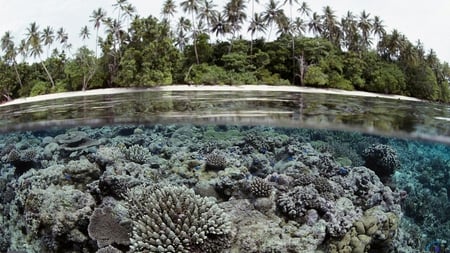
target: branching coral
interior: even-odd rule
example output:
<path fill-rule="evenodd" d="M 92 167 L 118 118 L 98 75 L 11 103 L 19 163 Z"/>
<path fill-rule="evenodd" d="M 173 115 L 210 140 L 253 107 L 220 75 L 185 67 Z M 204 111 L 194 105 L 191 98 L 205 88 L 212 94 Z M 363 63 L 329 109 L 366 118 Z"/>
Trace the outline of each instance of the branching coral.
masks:
<path fill-rule="evenodd" d="M 269 182 L 265 180 L 258 177 L 251 182 L 250 186 L 250 190 L 253 196 L 258 197 L 269 197 L 272 191 L 272 187 L 269 183 Z"/>
<path fill-rule="evenodd" d="M 228 237 L 230 236 L 231 226 L 228 217 L 212 198 L 204 198 L 195 194 L 193 190 L 185 187 L 175 186 L 149 187 L 143 187 L 139 186 L 130 190 L 128 195 L 129 211 L 133 227 L 131 238 L 130 252 L 221 252 L 222 249 L 228 247 Z"/>
<path fill-rule="evenodd" d="M 139 145 L 134 145 L 132 146 L 127 148 L 123 146 L 122 145 L 121 150 L 125 156 L 126 159 L 139 164 L 144 164 L 150 157 L 150 153 L 148 149 L 143 147 Z"/>
<path fill-rule="evenodd" d="M 225 156 L 217 152 L 213 152 L 205 157 L 205 168 L 211 170 L 221 170 L 225 168 L 227 164 L 227 162 Z"/>

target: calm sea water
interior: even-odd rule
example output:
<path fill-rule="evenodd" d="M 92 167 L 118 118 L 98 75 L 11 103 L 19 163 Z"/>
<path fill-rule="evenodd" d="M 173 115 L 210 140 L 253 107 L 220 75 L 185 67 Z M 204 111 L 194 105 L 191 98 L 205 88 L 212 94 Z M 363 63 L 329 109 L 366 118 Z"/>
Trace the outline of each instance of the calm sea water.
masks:
<path fill-rule="evenodd" d="M 446 240 L 450 239 L 450 109 L 447 105 L 419 101 L 326 94 L 274 91 L 196 91 L 136 90 L 110 95 L 90 95 L 0 106 L 0 252 L 424 252 L 446 252 Z M 175 204 L 190 202 L 198 208 L 180 207 Z M 213 208 L 204 199 L 215 202 L 219 211 Z"/>

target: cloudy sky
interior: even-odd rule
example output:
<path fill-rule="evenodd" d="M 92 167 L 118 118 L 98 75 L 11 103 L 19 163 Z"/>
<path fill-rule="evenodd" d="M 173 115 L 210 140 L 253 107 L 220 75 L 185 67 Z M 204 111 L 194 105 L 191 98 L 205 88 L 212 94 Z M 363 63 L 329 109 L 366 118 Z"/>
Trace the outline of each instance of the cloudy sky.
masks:
<path fill-rule="evenodd" d="M 358 15 L 363 10 L 372 14 L 380 16 L 389 31 L 395 28 L 407 36 L 410 41 L 415 43 L 418 39 L 424 44 L 426 49 L 434 49 L 441 60 L 450 62 L 450 0 L 369 0 L 306 0 L 312 10 L 321 13 L 323 6 L 330 5 L 340 18 L 349 10 Z M 93 23 L 89 23 L 89 17 L 94 9 L 101 7 L 107 10 L 110 16 L 113 12 L 114 0 L 0 0 L 0 36 L 6 31 L 11 31 L 17 41 L 25 36 L 26 26 L 35 21 L 41 29 L 49 25 L 55 28 L 64 27 L 69 34 L 70 43 L 76 48 L 82 45 L 78 35 L 82 26 L 87 25 L 91 28 Z M 141 16 L 153 15 L 159 17 L 163 0 L 128 0 L 135 6 Z M 214 0 L 221 7 L 226 0 Z M 260 0 L 262 6 L 270 0 Z M 89 45 L 93 44 L 94 36 L 92 36 Z M 178 4 L 180 0 L 175 0 Z"/>

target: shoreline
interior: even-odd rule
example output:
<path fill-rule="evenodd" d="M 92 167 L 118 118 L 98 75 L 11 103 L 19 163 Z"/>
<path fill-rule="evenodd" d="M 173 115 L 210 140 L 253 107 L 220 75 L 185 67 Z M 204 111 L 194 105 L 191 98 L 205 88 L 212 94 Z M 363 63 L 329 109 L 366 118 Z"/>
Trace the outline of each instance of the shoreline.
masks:
<path fill-rule="evenodd" d="M 421 99 L 399 95 L 392 95 L 369 92 L 361 91 L 349 91 L 336 89 L 307 87 L 291 86 L 254 85 L 239 85 L 235 86 L 213 85 L 169 85 L 167 86 L 162 86 L 147 88 L 115 88 L 95 89 L 84 91 L 77 91 L 57 93 L 48 94 L 31 97 L 21 98 L 15 99 L 11 101 L 0 104 L 0 107 L 50 100 L 83 96 L 102 95 L 136 92 L 147 91 L 270 91 L 289 92 L 312 93 L 334 94 L 339 95 L 382 98 L 410 101 L 423 101 Z"/>

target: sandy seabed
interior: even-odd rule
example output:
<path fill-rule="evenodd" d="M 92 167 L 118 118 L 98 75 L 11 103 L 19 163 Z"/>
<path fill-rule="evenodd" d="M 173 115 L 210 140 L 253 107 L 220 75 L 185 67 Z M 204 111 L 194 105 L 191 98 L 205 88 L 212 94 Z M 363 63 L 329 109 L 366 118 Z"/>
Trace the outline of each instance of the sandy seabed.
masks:
<path fill-rule="evenodd" d="M 386 98 L 393 99 L 413 101 L 422 101 L 419 99 L 405 96 L 395 95 L 390 95 L 359 91 L 348 91 L 336 89 L 325 89 L 308 87 L 288 86 L 253 85 L 228 86 L 218 85 L 171 85 L 169 86 L 164 86 L 149 88 L 116 88 L 96 89 L 84 91 L 66 92 L 42 95 L 38 96 L 16 99 L 0 105 L 0 106 L 7 106 L 25 103 L 35 102 L 55 99 L 64 98 L 95 95 L 116 94 L 129 92 L 152 91 L 273 91 L 290 92 L 313 93 L 317 93 L 332 94 L 353 96 L 372 97 Z"/>

